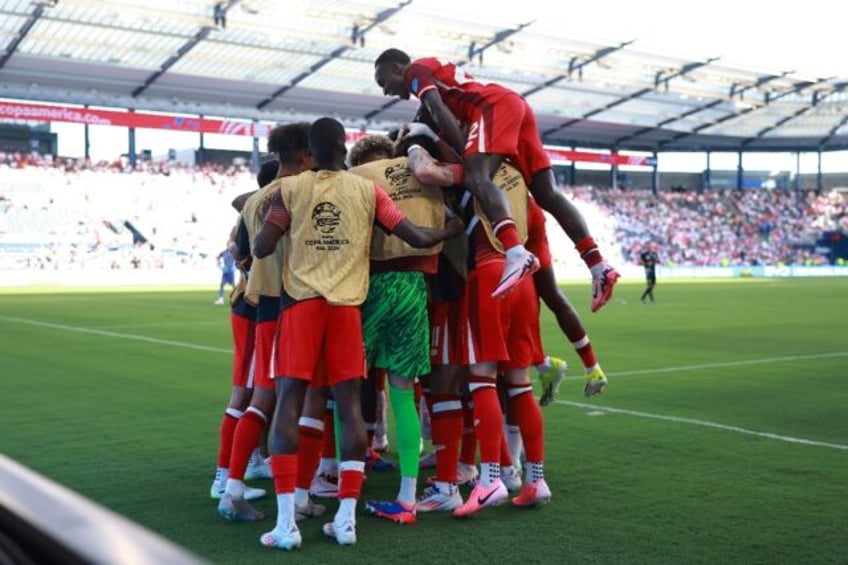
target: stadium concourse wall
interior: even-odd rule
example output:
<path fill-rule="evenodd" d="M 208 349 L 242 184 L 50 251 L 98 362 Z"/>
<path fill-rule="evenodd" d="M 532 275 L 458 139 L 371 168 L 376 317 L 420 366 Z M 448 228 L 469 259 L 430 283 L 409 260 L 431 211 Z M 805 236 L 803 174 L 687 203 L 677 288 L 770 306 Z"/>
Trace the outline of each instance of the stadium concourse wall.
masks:
<path fill-rule="evenodd" d="M 113 287 L 200 287 L 217 288 L 220 280 L 220 271 L 205 268 L 199 269 L 77 270 L 28 270 L 0 271 L 0 288 L 53 287 L 80 288 Z M 657 267 L 657 280 L 688 279 L 773 278 L 826 277 L 848 277 L 848 266 L 820 265 L 816 266 L 696 267 Z M 555 263 L 554 268 L 557 279 L 562 282 L 579 281 L 589 281 L 590 274 L 582 265 Z M 644 269 L 637 265 L 623 265 L 618 267 L 625 282 L 645 281 Z"/>

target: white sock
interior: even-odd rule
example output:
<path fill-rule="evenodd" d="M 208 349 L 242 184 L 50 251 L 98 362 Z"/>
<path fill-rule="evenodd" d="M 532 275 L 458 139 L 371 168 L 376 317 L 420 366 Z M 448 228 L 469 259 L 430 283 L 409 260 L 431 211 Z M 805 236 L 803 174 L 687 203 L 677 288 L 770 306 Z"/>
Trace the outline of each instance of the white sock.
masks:
<path fill-rule="evenodd" d="M 513 464 L 516 469 L 521 469 L 521 454 L 523 447 L 523 443 L 519 426 L 515 425 L 508 425 L 506 431 L 506 435 L 508 447 Z"/>
<path fill-rule="evenodd" d="M 306 506 L 309 502 L 309 492 L 307 489 L 297 488 L 296 487 L 294 495 L 294 503 L 296 507 L 301 507 Z"/>
<path fill-rule="evenodd" d="M 277 494 L 278 515 L 277 520 L 277 528 L 287 532 L 291 524 L 292 526 L 295 522 L 294 493 L 287 493 Z"/>
<path fill-rule="evenodd" d="M 543 462 L 527 462 L 525 472 L 525 482 L 528 483 L 537 482 L 544 479 Z"/>
<path fill-rule="evenodd" d="M 216 471 L 215 481 L 219 483 L 226 483 L 228 479 L 228 468 L 218 467 Z"/>
<path fill-rule="evenodd" d="M 408 505 L 415 504 L 416 499 L 417 477 L 406 477 L 402 476 L 401 479 L 400 489 L 397 498 L 401 502 Z"/>
<path fill-rule="evenodd" d="M 481 470 L 480 481 L 483 487 L 489 488 L 492 484 L 492 483 L 500 479 L 500 463 L 481 463 Z"/>
<path fill-rule="evenodd" d="M 355 525 L 355 515 L 357 500 L 356 498 L 345 498 L 340 500 L 338 509 L 334 521 L 351 520 Z"/>
<path fill-rule="evenodd" d="M 437 481 L 434 483 L 437 489 L 440 493 L 448 495 L 452 495 L 456 492 L 457 488 L 456 484 L 441 481 Z"/>
<path fill-rule="evenodd" d="M 244 493 L 245 489 L 245 485 L 243 481 L 237 479 L 229 478 L 228 477 L 225 490 L 227 494 L 235 498 L 243 498 Z"/>

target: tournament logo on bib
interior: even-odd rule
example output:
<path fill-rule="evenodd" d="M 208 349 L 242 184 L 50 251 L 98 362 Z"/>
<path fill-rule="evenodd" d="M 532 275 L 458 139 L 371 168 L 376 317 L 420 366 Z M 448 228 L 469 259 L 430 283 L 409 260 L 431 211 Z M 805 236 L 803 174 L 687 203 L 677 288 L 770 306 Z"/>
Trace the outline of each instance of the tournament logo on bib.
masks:
<path fill-rule="evenodd" d="M 308 246 L 314 246 L 315 249 L 321 251 L 332 251 L 340 249 L 340 246 L 350 244 L 349 240 L 334 237 L 337 229 L 341 223 L 341 211 L 331 202 L 325 201 L 319 203 L 313 208 L 312 215 L 312 219 L 313 227 L 317 235 L 317 239 L 309 239 L 304 242 Z"/>

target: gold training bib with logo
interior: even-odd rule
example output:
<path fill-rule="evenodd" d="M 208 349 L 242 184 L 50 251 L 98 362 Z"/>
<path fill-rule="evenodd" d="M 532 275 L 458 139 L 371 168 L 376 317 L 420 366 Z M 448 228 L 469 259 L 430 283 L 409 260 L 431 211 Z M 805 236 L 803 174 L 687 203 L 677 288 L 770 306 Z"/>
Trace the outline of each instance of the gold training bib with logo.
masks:
<path fill-rule="evenodd" d="M 283 285 L 287 293 L 296 300 L 320 297 L 335 305 L 360 305 L 367 296 L 369 277 L 369 257 L 376 202 L 376 192 L 373 182 L 345 171 L 309 171 L 299 175 L 282 179 L 280 191 L 283 203 L 292 218 L 284 240 Z"/>
<path fill-rule="evenodd" d="M 253 258 L 245 294 L 246 300 L 252 304 L 258 304 L 260 295 L 264 296 L 279 297 L 280 293 L 282 275 L 283 247 L 281 238 L 272 254 L 260 259 Z M 264 218 L 265 205 L 280 187 L 280 179 L 276 179 L 260 189 L 248 198 L 244 205 L 242 213 L 251 246 L 255 238 L 261 228 Z"/>
<path fill-rule="evenodd" d="M 514 167 L 504 162 L 494 176 L 493 181 L 504 193 L 509 203 L 515 225 L 522 243 L 527 241 L 527 231 L 528 189 L 520 172 Z M 474 203 L 475 213 L 479 218 L 489 240 L 495 249 L 500 252 L 504 252 L 503 246 L 494 234 L 490 220 L 485 217 L 479 204 L 475 198 Z"/>
<path fill-rule="evenodd" d="M 445 216 L 444 211 L 444 199 L 440 188 L 422 184 L 413 176 L 406 157 L 374 161 L 352 168 L 350 172 L 368 179 L 381 186 L 409 220 L 420 226 L 432 228 L 443 228 Z M 387 234 L 381 230 L 375 230 L 372 235 L 371 248 L 371 260 L 383 261 L 406 257 L 430 256 L 440 252 L 443 247 L 442 243 L 429 248 L 420 249 L 412 247 L 396 236 Z"/>

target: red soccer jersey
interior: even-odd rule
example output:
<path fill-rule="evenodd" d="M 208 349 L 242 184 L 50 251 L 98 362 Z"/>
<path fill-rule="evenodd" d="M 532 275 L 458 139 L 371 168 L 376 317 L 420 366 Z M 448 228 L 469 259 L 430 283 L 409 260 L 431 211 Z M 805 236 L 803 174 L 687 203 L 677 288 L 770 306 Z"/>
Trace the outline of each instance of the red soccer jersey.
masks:
<path fill-rule="evenodd" d="M 406 72 L 405 79 L 410 92 L 420 100 L 423 93 L 434 88 L 438 90 L 445 104 L 460 121 L 468 122 L 472 120 L 473 110 L 489 96 L 510 92 L 505 88 L 496 84 L 485 84 L 477 81 L 466 71 L 452 62 L 431 57 L 413 60 Z"/>

